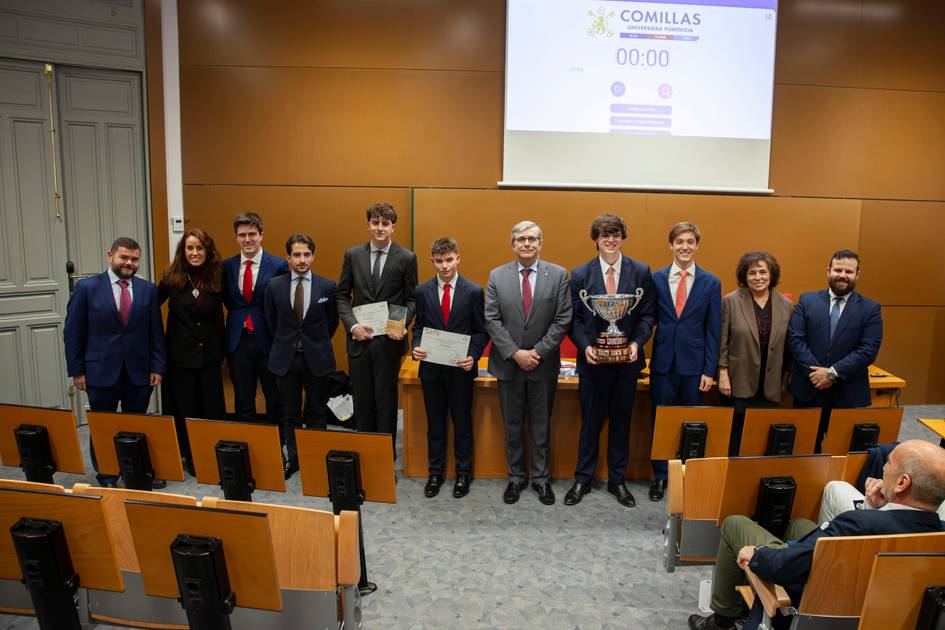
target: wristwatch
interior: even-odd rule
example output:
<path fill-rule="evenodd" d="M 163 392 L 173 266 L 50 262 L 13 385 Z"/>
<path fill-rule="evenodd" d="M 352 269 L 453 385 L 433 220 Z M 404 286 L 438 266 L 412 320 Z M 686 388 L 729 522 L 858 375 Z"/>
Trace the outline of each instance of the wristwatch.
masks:
<path fill-rule="evenodd" d="M 828 377 L 831 381 L 835 381 L 839 380 L 839 376 L 834 367 L 832 366 L 828 368 L 827 373 Z"/>

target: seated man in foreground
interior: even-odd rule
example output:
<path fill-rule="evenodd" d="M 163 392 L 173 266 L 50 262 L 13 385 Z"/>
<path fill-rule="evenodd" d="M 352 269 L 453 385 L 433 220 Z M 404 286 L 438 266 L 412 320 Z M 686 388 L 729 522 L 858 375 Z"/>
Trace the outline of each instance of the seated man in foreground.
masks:
<path fill-rule="evenodd" d="M 850 536 L 938 532 L 943 530 L 943 523 L 935 512 L 945 498 L 945 450 L 924 440 L 909 440 L 898 445 L 892 452 L 883 470 L 883 479 L 867 481 L 867 500 L 873 508 L 847 511 L 820 526 L 806 519 L 792 519 L 784 535 L 788 542 L 780 540 L 745 516 L 729 516 L 722 525 L 720 544 L 713 576 L 711 607 L 715 614 L 708 616 L 692 615 L 687 622 L 693 630 L 710 630 L 733 627 L 742 607 L 741 599 L 734 587 L 747 583 L 744 568 L 748 567 L 763 580 L 779 584 L 785 588 L 794 603 L 798 603 L 809 574 L 816 540 L 823 536 Z M 761 607 L 756 604 L 744 626 L 745 630 L 755 629 L 761 617 Z M 775 627 L 788 626 L 789 619 L 779 616 L 774 622 Z"/>

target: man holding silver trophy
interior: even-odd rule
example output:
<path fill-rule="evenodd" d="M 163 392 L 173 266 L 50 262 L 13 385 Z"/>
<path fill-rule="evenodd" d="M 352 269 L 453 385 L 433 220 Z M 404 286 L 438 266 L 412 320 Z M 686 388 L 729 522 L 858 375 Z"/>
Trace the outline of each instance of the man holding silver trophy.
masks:
<path fill-rule="evenodd" d="M 635 507 L 635 500 L 624 481 L 629 459 L 629 427 L 639 375 L 645 366 L 644 347 L 651 335 L 655 320 L 655 294 L 649 267 L 624 255 L 621 248 L 627 236 L 626 224 L 622 218 L 613 214 L 601 214 L 591 223 L 590 236 L 596 245 L 599 255 L 573 271 L 570 282 L 573 314 L 570 336 L 577 348 L 577 365 L 582 421 L 574 483 L 565 496 L 565 505 L 576 505 L 590 490 L 597 466 L 600 434 L 605 413 L 608 417 L 607 490 L 625 507 Z"/>

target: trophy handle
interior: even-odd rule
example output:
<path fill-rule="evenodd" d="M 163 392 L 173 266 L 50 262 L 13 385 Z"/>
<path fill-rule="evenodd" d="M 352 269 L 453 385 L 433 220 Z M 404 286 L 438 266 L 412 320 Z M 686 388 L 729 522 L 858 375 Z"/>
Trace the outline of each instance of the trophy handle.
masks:
<path fill-rule="evenodd" d="M 630 303 L 628 310 L 628 312 L 632 311 L 641 301 L 644 293 L 644 289 L 642 287 L 638 287 L 635 292 L 631 294 Z"/>
<path fill-rule="evenodd" d="M 588 310 L 592 312 L 592 314 L 596 314 L 596 310 L 588 304 L 588 299 L 589 295 L 586 289 L 580 289 L 578 295 L 578 297 Z"/>

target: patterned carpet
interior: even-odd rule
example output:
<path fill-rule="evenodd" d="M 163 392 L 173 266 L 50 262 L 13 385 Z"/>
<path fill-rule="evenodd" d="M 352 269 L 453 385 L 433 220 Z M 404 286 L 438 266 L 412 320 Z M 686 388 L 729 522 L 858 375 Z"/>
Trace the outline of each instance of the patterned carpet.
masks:
<path fill-rule="evenodd" d="M 452 497 L 450 480 L 436 499 L 423 497 L 424 479 L 399 479 L 397 505 L 368 504 L 363 513 L 369 578 L 378 584 L 378 591 L 363 600 L 364 625 L 368 628 L 625 628 L 653 630 L 685 628 L 687 615 L 697 612 L 699 582 L 712 576 L 710 567 L 683 567 L 668 575 L 661 567 L 662 530 L 666 504 L 647 501 L 647 485 L 641 482 L 629 485 L 639 504 L 635 510 L 622 507 L 602 487 L 597 488 L 576 507 L 563 506 L 563 498 L 571 480 L 553 482 L 558 501 L 555 506 L 543 506 L 531 489 L 524 491 L 518 504 L 509 507 L 501 501 L 505 480 L 474 480 L 469 496 L 457 500 Z M 328 500 L 301 496 L 298 474 L 288 482 L 288 493 L 255 492 L 254 500 L 330 510 Z M 933 434 L 913 420 L 918 417 L 945 417 L 945 406 L 908 406 L 899 439 L 917 437 L 937 441 Z M 167 491 L 197 496 L 223 496 L 218 487 L 198 484 L 189 476 L 185 483 L 169 482 Z M 21 630 L 38 627 L 32 618 L 0 615 L 0 628 Z M 56 481 L 68 487 L 84 477 L 57 474 Z M 0 467 L 0 477 L 23 478 L 20 469 Z"/>

